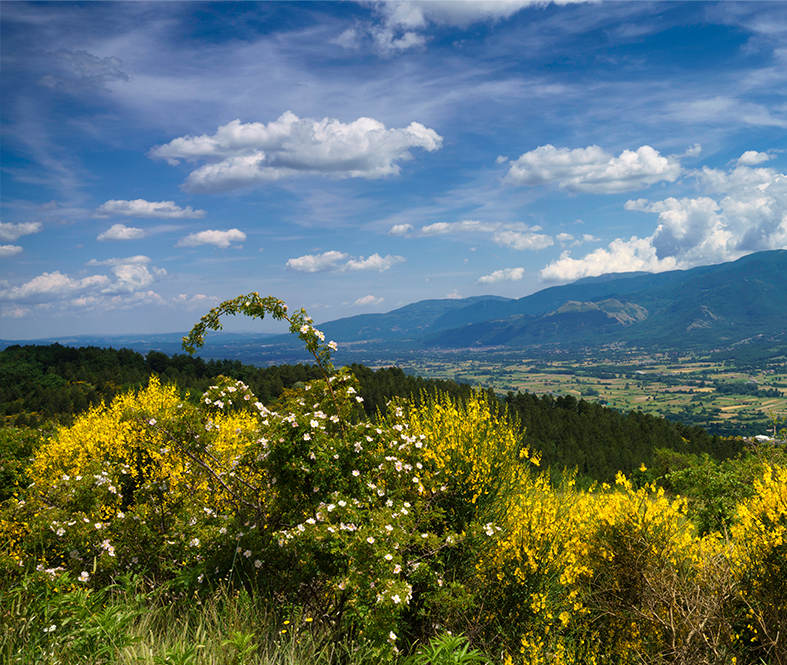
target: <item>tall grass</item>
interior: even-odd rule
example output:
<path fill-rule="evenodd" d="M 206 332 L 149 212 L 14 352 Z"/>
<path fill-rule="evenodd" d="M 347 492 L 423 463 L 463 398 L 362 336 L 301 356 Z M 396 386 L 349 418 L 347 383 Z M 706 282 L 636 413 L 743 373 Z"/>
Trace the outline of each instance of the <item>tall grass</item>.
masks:
<path fill-rule="evenodd" d="M 364 664 L 372 662 L 372 649 L 362 642 L 334 641 L 329 627 L 293 608 L 281 605 L 273 599 L 250 594 L 243 588 L 220 587 L 207 595 L 174 597 L 170 590 L 143 591 L 138 580 L 127 578 L 119 585 L 93 592 L 77 587 L 67 576 L 62 576 L 49 589 L 22 585 L 0 592 L 0 661 L 13 665 L 100 665 L 106 663 L 125 665 L 304 665 Z"/>

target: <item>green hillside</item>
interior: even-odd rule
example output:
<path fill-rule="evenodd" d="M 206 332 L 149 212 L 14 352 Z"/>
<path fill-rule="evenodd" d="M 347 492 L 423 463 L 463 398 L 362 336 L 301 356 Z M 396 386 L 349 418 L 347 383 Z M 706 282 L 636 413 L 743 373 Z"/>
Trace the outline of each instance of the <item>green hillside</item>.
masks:
<path fill-rule="evenodd" d="M 143 388 L 153 375 L 176 385 L 180 394 L 197 402 L 204 391 L 222 375 L 244 382 L 261 402 L 271 405 L 288 390 L 322 376 L 316 366 L 306 364 L 273 366 L 262 368 L 233 361 L 206 361 L 183 354 L 170 356 L 152 350 L 144 355 L 127 349 L 75 348 L 55 344 L 46 346 L 11 346 L 0 353 L 0 415 L 6 425 L 37 426 L 48 420 L 71 425 L 74 417 L 103 402 L 110 403 L 118 394 Z M 642 463 L 653 465 L 657 448 L 665 448 L 684 454 L 708 454 L 720 461 L 741 451 L 742 441 L 711 436 L 701 427 L 685 427 L 657 416 L 634 411 L 627 414 L 568 395 L 559 397 L 520 392 L 497 396 L 491 389 L 485 390 L 490 400 L 506 403 L 522 427 L 524 443 L 541 453 L 544 464 L 559 473 L 564 468 L 576 468 L 583 478 L 608 482 L 620 471 L 632 474 Z M 396 366 L 374 370 L 355 363 L 349 367 L 358 379 L 365 414 L 373 419 L 386 414 L 388 401 L 397 396 L 418 401 L 425 395 L 445 394 L 464 401 L 473 393 L 467 383 L 408 375 Z"/>

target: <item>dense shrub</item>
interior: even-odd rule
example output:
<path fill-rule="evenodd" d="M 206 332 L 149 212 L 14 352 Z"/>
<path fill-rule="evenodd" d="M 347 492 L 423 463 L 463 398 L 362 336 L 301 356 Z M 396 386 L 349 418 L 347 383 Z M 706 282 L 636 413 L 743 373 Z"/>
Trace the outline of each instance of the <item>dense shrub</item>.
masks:
<path fill-rule="evenodd" d="M 539 458 L 524 446 L 518 421 L 486 393 L 477 392 L 458 400 L 439 393 L 389 403 L 385 414 L 368 421 L 354 375 L 329 365 L 332 349 L 302 310 L 291 315 L 281 301 L 252 294 L 223 304 L 203 318 L 185 344 L 192 347 L 227 314 L 271 315 L 286 320 L 314 355 L 323 377 L 286 391 L 277 403 L 265 408 L 242 381 L 221 376 L 198 400 L 182 401 L 176 389 L 153 378 L 144 390 L 122 394 L 109 405 L 95 407 L 35 446 L 33 463 L 12 468 L 16 486 L 0 511 L 0 567 L 4 597 L 46 597 L 51 611 L 31 615 L 24 629 L 39 649 L 52 649 L 64 639 L 49 630 L 86 609 L 100 611 L 93 599 L 130 576 L 176 598 L 208 599 L 216 589 L 234 588 L 257 598 L 270 598 L 299 616 L 299 630 L 343 644 L 365 644 L 363 659 L 381 663 L 413 650 L 422 655 L 448 642 L 447 631 L 463 634 L 499 661 L 526 663 L 683 663 L 784 662 L 787 502 L 787 470 L 769 465 L 750 497 L 739 502 L 727 536 L 711 530 L 700 536 L 688 516 L 688 503 L 650 485 L 636 487 L 620 473 L 615 485 L 579 490 L 569 472 L 557 486 L 539 468 Z M 130 626 L 140 617 L 132 612 L 125 620 Z"/>
<path fill-rule="evenodd" d="M 787 662 L 787 644 L 784 639 L 787 634 L 787 589 L 787 468 L 767 466 L 762 479 L 755 481 L 753 498 L 738 507 L 738 522 L 732 526 L 732 536 L 737 546 L 734 552 L 733 565 L 739 585 L 737 597 L 743 611 L 738 627 L 739 647 L 766 662 L 781 665 Z"/>

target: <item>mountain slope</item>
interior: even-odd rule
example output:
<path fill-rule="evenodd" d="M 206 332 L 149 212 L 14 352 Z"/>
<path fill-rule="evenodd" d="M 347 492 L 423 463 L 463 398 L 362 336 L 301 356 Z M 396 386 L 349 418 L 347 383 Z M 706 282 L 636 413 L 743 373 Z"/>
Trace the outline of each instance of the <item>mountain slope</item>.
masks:
<path fill-rule="evenodd" d="M 584 279 L 567 285 L 551 287 L 517 300 L 493 297 L 424 301 L 384 314 L 365 315 L 326 323 L 319 327 L 339 343 L 359 340 L 404 341 L 435 347 L 460 348 L 504 345 L 515 347 L 538 344 L 585 345 L 624 343 L 642 346 L 653 345 L 711 347 L 733 343 L 758 335 L 775 335 L 787 331 L 787 250 L 774 250 L 750 255 L 729 263 L 661 273 L 624 273 Z"/>
<path fill-rule="evenodd" d="M 482 296 L 463 299 L 446 299 L 419 301 L 385 314 L 367 314 L 350 317 L 320 324 L 319 328 L 330 338 L 346 342 L 379 339 L 383 340 L 406 339 L 421 336 L 428 333 L 445 329 L 451 326 L 442 322 L 443 316 L 455 310 L 461 310 L 477 304 L 484 306 L 492 307 L 509 299 L 496 296 Z"/>
<path fill-rule="evenodd" d="M 622 342 L 639 345 L 712 346 L 729 344 L 757 335 L 774 335 L 787 331 L 787 251 L 778 250 L 750 255 L 735 262 L 652 275 L 611 276 L 603 280 L 583 281 L 560 287 L 555 287 L 503 305 L 514 314 L 502 319 L 468 323 L 431 338 L 430 344 L 438 346 L 478 346 L 502 344 L 516 346 L 547 342 L 565 344 L 596 344 Z"/>

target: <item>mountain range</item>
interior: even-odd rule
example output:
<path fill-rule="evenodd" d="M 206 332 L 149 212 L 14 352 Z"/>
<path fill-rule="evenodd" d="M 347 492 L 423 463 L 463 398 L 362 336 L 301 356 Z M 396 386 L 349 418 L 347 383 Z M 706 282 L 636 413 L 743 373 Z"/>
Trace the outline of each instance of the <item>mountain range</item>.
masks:
<path fill-rule="evenodd" d="M 667 348 L 706 351 L 730 347 L 745 341 L 787 342 L 787 249 L 750 254 L 733 262 L 658 273 L 618 273 L 582 279 L 567 285 L 550 287 L 518 299 L 489 296 L 418 301 L 387 313 L 359 315 L 318 324 L 318 328 L 340 345 L 340 363 L 359 349 L 372 354 L 364 363 L 387 350 L 505 349 L 544 348 L 589 349 L 613 344 L 641 348 Z M 288 335 L 234 334 L 212 333 L 200 355 L 206 358 L 228 358 L 257 363 L 307 360 L 297 340 Z M 182 352 L 179 344 L 184 333 L 151 335 L 80 336 L 35 342 L 124 347 L 144 352 L 151 349 L 171 354 Z M 0 342 L 1 349 L 15 342 Z"/>
<path fill-rule="evenodd" d="M 726 346 L 756 337 L 781 337 L 787 330 L 787 249 L 751 254 L 733 262 L 658 273 L 620 273 L 582 279 L 567 285 L 551 287 L 518 299 L 484 296 L 457 300 L 431 300 L 418 302 L 384 314 L 367 314 L 324 323 L 319 328 L 337 342 L 398 342 L 407 340 L 422 347 L 459 348 L 500 347 L 525 347 L 538 345 L 593 346 L 618 343 L 640 347 L 711 348 Z"/>

